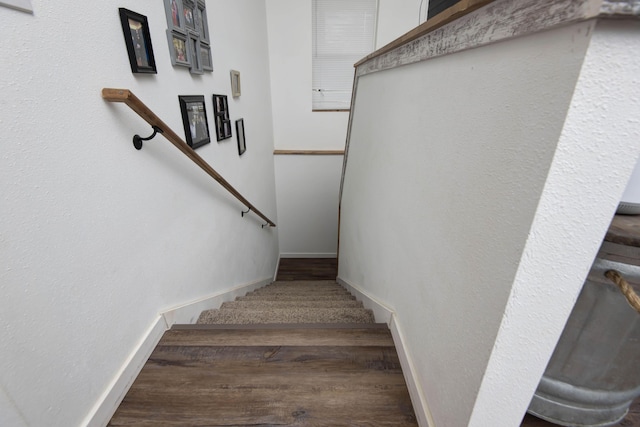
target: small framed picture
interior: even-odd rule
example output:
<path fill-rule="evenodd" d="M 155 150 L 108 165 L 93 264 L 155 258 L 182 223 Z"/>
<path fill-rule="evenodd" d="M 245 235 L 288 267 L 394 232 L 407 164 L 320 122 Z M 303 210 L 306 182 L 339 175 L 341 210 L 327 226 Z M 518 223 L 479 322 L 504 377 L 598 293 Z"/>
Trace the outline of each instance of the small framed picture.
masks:
<path fill-rule="evenodd" d="M 200 56 L 202 64 L 202 69 L 205 71 L 213 71 L 213 66 L 210 46 L 201 41 L 200 46 Z"/>
<path fill-rule="evenodd" d="M 119 12 L 124 36 L 129 58 L 131 69 L 133 73 L 145 73 L 156 74 L 157 72 L 153 51 L 147 18 L 146 16 L 137 13 L 123 8 L 119 8 Z"/>
<path fill-rule="evenodd" d="M 182 0 L 164 0 L 165 9 L 165 13 L 167 18 L 168 29 L 172 31 L 176 30 L 180 32 L 185 32 L 185 21 L 183 15 L 183 11 Z"/>
<path fill-rule="evenodd" d="M 195 10 L 196 12 L 195 0 L 182 0 L 183 6 L 183 17 L 185 25 L 185 29 L 190 32 L 197 33 L 195 18 Z"/>
<path fill-rule="evenodd" d="M 191 67 L 191 62 L 187 41 L 188 37 L 184 34 L 176 31 L 167 30 L 167 35 L 170 51 L 171 61 L 174 66 L 180 66 Z"/>
<path fill-rule="evenodd" d="M 204 96 L 198 95 L 192 95 L 190 96 L 179 96 L 179 99 L 186 141 L 189 146 L 195 149 L 210 142 L 210 138 L 204 98 Z"/>
<path fill-rule="evenodd" d="M 244 127 L 244 122 L 242 118 L 237 120 L 236 120 L 235 124 L 236 128 L 237 141 L 238 145 L 238 149 L 239 155 L 242 155 L 246 150 L 245 134 Z"/>
<path fill-rule="evenodd" d="M 232 95 L 233 97 L 237 97 L 241 96 L 240 72 L 235 70 L 231 70 L 230 72 L 231 78 L 231 87 Z"/>
<path fill-rule="evenodd" d="M 227 96 L 214 94 L 213 99 L 214 112 L 216 127 L 216 133 L 217 141 L 220 141 L 232 137 L 231 125 L 228 108 Z"/>
<path fill-rule="evenodd" d="M 203 74 L 203 67 L 201 55 L 200 41 L 196 34 L 189 33 L 188 38 L 189 51 L 191 60 L 191 64 L 190 71 L 193 74 Z"/>
<path fill-rule="evenodd" d="M 208 22 L 207 18 L 205 0 L 198 0 L 195 9 L 195 21 L 196 31 L 199 33 L 201 41 L 206 43 L 210 43 Z"/>

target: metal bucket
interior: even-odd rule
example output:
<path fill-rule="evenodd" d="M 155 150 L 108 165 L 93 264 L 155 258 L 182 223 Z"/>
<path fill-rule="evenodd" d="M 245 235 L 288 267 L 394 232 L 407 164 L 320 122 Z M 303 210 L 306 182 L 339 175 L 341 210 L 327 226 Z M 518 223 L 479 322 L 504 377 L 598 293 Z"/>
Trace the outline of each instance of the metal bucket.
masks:
<path fill-rule="evenodd" d="M 604 276 L 604 272 L 610 269 L 618 270 L 637 292 L 640 288 L 640 267 L 618 263 L 597 258 L 593 265 L 579 297 L 529 407 L 528 412 L 547 421 L 566 426 L 611 426 L 621 421 L 627 413 L 630 405 L 640 394 L 640 314 L 630 307 L 618 288 Z"/>

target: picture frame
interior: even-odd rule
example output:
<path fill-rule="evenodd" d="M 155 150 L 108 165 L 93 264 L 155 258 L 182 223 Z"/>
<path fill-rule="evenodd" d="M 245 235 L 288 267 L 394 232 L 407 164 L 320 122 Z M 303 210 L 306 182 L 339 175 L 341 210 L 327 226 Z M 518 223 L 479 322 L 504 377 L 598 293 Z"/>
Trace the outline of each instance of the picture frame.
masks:
<path fill-rule="evenodd" d="M 199 34 L 201 42 L 205 43 L 210 44 L 209 28 L 205 0 L 197 0 L 195 11 L 195 16 L 196 30 Z"/>
<path fill-rule="evenodd" d="M 236 128 L 237 141 L 238 145 L 238 150 L 239 156 L 243 155 L 246 150 L 245 132 L 244 127 L 244 119 L 242 118 L 237 120 L 236 120 L 235 124 Z"/>
<path fill-rule="evenodd" d="M 240 72 L 236 70 L 232 70 L 230 71 L 231 83 L 231 89 L 232 95 L 233 97 L 237 97 L 241 96 L 241 89 Z"/>
<path fill-rule="evenodd" d="M 183 12 L 182 17 L 184 21 L 184 29 L 188 32 L 198 34 L 198 31 L 196 27 L 195 16 L 197 8 L 196 6 L 197 2 L 194 0 L 182 0 L 182 6 Z"/>
<path fill-rule="evenodd" d="M 167 30 L 167 36 L 172 64 L 175 66 L 191 67 L 191 59 L 188 44 L 188 39 L 187 35 L 177 31 Z"/>
<path fill-rule="evenodd" d="M 184 33 L 186 31 L 185 27 L 185 23 L 183 15 L 183 9 L 182 0 L 164 0 L 165 11 L 167 22 L 168 29 L 172 31 L 176 31 Z"/>
<path fill-rule="evenodd" d="M 202 66 L 203 71 L 214 71 L 212 59 L 211 50 L 210 46 L 202 41 L 200 43 L 200 55 Z"/>
<path fill-rule="evenodd" d="M 213 71 L 213 64 L 207 13 L 205 0 L 163 0 L 167 24 L 167 35 L 172 65 L 188 67 L 192 74 L 201 74 Z"/>
<path fill-rule="evenodd" d="M 119 13 L 124 37 L 132 73 L 136 73 L 157 74 L 157 72 L 147 17 L 133 11 L 123 8 L 119 8 Z"/>
<path fill-rule="evenodd" d="M 203 95 L 179 95 L 179 100 L 185 135 L 185 139 L 187 143 L 191 148 L 195 149 L 210 142 L 210 137 L 205 103 Z"/>
<path fill-rule="evenodd" d="M 212 96 L 214 109 L 215 125 L 216 135 L 217 141 L 219 141 L 230 138 L 232 135 L 230 117 L 229 119 L 228 100 L 226 95 L 214 94 Z"/>
<path fill-rule="evenodd" d="M 188 39 L 189 50 L 191 61 L 190 72 L 193 74 L 203 74 L 203 70 L 201 52 L 200 39 L 195 35 L 189 32 Z"/>

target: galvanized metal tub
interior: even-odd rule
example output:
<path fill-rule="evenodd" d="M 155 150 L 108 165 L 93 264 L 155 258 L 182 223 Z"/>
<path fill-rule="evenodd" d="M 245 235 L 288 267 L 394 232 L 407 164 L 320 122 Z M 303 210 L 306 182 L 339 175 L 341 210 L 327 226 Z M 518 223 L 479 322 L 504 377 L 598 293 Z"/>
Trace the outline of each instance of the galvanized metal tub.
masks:
<path fill-rule="evenodd" d="M 566 426 L 611 426 L 621 421 L 627 413 L 630 405 L 640 394 L 640 314 L 630 307 L 618 288 L 603 275 L 609 268 L 619 271 L 638 293 L 640 289 L 640 267 L 619 263 L 597 258 L 593 265 L 579 297 L 529 407 L 528 412 L 547 421 Z"/>

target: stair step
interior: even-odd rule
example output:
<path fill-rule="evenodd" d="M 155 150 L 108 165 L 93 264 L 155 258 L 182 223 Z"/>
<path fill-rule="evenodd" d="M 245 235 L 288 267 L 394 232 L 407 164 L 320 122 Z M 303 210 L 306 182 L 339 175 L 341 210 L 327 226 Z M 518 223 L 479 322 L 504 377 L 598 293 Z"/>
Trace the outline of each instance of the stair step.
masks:
<path fill-rule="evenodd" d="M 291 308 L 287 309 L 253 310 L 245 310 L 241 311 L 233 310 L 208 310 L 201 313 L 198 323 L 216 323 L 239 324 L 270 323 L 374 323 L 374 318 L 371 310 L 360 308 L 326 308 L 322 309 L 310 308 Z"/>
<path fill-rule="evenodd" d="M 348 296 L 352 295 L 349 292 L 340 290 L 318 290 L 314 291 L 304 290 L 277 290 L 265 289 L 247 293 L 246 296 L 258 296 L 277 295 L 281 295 L 285 296 L 287 295 L 298 296 Z"/>
<path fill-rule="evenodd" d="M 291 281 L 276 281 L 272 282 L 269 286 L 274 286 L 278 285 L 287 286 L 301 286 L 299 285 L 307 286 L 311 286 L 336 285 L 341 286 L 334 280 L 295 280 Z"/>
<path fill-rule="evenodd" d="M 393 340 L 386 324 L 315 324 L 311 325 L 291 324 L 247 325 L 176 325 L 164 334 L 158 346 L 181 346 L 185 345 L 202 347 L 211 346 L 287 346 L 374 346 L 393 346 Z"/>
<path fill-rule="evenodd" d="M 236 298 L 237 301 L 248 301 L 252 300 L 257 301 L 313 301 L 346 300 L 355 300 L 356 298 L 352 295 L 294 295 L 278 294 L 256 295 L 248 295 Z"/>
<path fill-rule="evenodd" d="M 256 301 L 252 300 L 244 301 L 233 301 L 223 303 L 220 308 L 225 310 L 230 309 L 238 310 L 249 309 L 285 308 L 302 308 L 306 307 L 313 308 L 363 308 L 362 302 L 349 299 L 347 300 L 332 300 L 308 301 L 304 300 L 298 301 Z"/>

